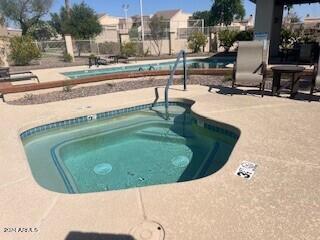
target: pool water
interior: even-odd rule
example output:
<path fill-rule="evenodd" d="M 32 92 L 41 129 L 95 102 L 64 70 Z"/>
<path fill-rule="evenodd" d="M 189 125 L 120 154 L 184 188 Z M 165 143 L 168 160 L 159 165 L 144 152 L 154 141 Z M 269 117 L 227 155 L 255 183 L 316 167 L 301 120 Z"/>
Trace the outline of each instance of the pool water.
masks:
<path fill-rule="evenodd" d="M 97 69 L 77 71 L 68 72 L 64 72 L 63 75 L 64 75 L 71 79 L 83 78 L 93 76 L 108 74 L 124 72 L 133 72 L 153 70 L 168 70 L 172 69 L 173 65 L 174 65 L 175 61 L 170 61 L 168 62 L 154 63 L 150 64 L 136 65 L 131 65 L 118 67 L 114 67 Z M 187 64 L 188 68 L 200 68 L 204 69 L 213 68 L 225 68 L 229 64 L 234 62 L 236 60 L 232 57 L 212 57 L 214 58 L 201 59 L 191 60 L 187 60 Z M 180 63 L 177 68 L 182 68 L 184 64 Z"/>
<path fill-rule="evenodd" d="M 34 177 L 41 186 L 53 191 L 71 193 L 82 193 L 106 191 L 178 182 L 189 181 L 207 176 L 219 170 L 226 162 L 236 142 L 237 134 L 225 134 L 222 130 L 218 133 L 200 126 L 190 112 L 190 106 L 180 104 L 169 107 L 170 117 L 169 121 L 164 119 L 164 106 L 158 106 L 116 116 L 111 118 L 86 122 L 76 126 L 70 126 L 59 129 L 50 129 L 22 139 Z"/>

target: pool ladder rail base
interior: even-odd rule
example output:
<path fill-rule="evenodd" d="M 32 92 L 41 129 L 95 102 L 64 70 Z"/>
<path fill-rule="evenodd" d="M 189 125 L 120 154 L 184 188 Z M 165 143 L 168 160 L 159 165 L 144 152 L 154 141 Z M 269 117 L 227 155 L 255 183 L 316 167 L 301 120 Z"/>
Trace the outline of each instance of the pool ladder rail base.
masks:
<path fill-rule="evenodd" d="M 171 73 L 166 85 L 165 90 L 165 97 L 164 95 L 165 101 L 165 119 L 168 120 L 169 120 L 169 114 L 168 110 L 169 106 L 168 94 L 170 87 L 173 83 L 173 78 L 176 71 L 181 58 L 183 58 L 183 83 L 184 91 L 188 90 L 187 89 L 187 66 L 186 61 L 187 55 L 186 51 L 182 50 L 181 50 L 178 55 L 176 59 L 175 63 L 171 71 Z M 156 99 L 154 103 L 158 100 L 158 90 L 156 87 Z"/>

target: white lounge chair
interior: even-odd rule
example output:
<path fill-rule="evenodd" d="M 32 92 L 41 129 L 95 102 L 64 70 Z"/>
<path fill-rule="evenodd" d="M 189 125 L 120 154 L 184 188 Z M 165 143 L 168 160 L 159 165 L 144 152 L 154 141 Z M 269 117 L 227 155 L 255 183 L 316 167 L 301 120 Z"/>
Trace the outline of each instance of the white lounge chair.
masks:
<path fill-rule="evenodd" d="M 266 69 L 266 64 L 263 60 L 263 42 L 259 41 L 240 41 L 239 44 L 237 58 L 234 68 L 233 73 L 232 88 L 238 87 L 258 87 L 261 92 L 261 96 L 264 96 L 265 81 Z"/>

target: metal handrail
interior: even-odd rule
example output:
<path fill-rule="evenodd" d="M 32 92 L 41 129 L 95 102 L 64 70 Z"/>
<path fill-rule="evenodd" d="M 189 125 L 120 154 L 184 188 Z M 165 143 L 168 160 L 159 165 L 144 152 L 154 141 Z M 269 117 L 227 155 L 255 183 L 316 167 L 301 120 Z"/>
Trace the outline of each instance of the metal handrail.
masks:
<path fill-rule="evenodd" d="M 180 61 L 181 57 L 183 57 L 183 64 L 184 76 L 183 78 L 184 92 L 187 88 L 187 73 L 186 56 L 186 52 L 183 50 L 181 50 L 178 55 L 176 61 L 174 65 L 167 83 L 165 89 L 165 105 L 166 117 L 167 121 L 169 118 L 168 107 L 169 107 L 168 98 L 168 93 L 170 86 L 173 82 L 173 78 L 176 70 Z"/>

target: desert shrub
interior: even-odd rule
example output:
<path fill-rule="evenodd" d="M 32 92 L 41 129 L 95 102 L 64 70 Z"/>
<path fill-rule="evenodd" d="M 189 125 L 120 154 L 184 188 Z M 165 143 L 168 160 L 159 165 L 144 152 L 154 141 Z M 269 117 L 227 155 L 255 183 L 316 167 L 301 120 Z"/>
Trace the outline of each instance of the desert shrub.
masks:
<path fill-rule="evenodd" d="M 220 46 L 222 47 L 228 52 L 231 47 L 232 47 L 234 43 L 237 39 L 238 31 L 232 30 L 230 30 L 226 29 L 228 30 L 223 30 L 219 32 L 219 34 Z"/>
<path fill-rule="evenodd" d="M 32 101 L 34 99 L 34 95 L 32 94 L 27 94 L 29 93 L 25 94 L 23 98 L 27 101 Z"/>
<path fill-rule="evenodd" d="M 238 33 L 236 37 L 236 41 L 252 41 L 254 38 L 254 34 L 253 30 L 245 30 L 247 31 L 242 31 L 238 32 Z"/>
<path fill-rule="evenodd" d="M 64 51 L 63 58 L 65 62 L 72 62 L 73 58 L 72 57 L 69 53 L 65 52 Z"/>
<path fill-rule="evenodd" d="M 29 36 L 15 36 L 17 37 L 13 37 L 10 41 L 10 53 L 9 57 L 14 61 L 15 65 L 28 65 L 31 61 L 35 59 L 39 59 L 41 56 L 40 50 L 38 48 L 31 37 Z"/>
<path fill-rule="evenodd" d="M 119 43 L 113 42 L 103 42 L 105 43 L 100 43 L 99 46 L 99 53 L 102 54 L 116 54 L 116 55 L 120 54 L 120 47 Z"/>
<path fill-rule="evenodd" d="M 63 90 L 62 88 L 63 92 L 67 93 L 72 91 L 72 88 L 75 86 L 71 84 L 70 83 L 69 81 L 65 81 L 64 83 L 63 81 Z"/>
<path fill-rule="evenodd" d="M 122 55 L 127 57 L 136 56 L 138 53 L 138 47 L 136 43 L 132 42 L 127 42 L 123 44 L 122 43 L 121 49 L 121 53 Z"/>
<path fill-rule="evenodd" d="M 286 28 L 282 28 L 281 30 L 280 39 L 280 47 L 285 48 L 289 48 L 294 46 L 295 44 L 300 42 L 301 40 L 301 38 L 298 33 Z"/>
<path fill-rule="evenodd" d="M 191 34 L 191 35 L 188 39 L 188 48 L 192 50 L 192 52 L 196 53 L 201 51 L 201 48 L 205 46 L 206 45 L 208 41 L 207 42 L 207 37 L 201 32 L 195 32 Z"/>

